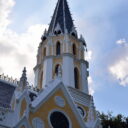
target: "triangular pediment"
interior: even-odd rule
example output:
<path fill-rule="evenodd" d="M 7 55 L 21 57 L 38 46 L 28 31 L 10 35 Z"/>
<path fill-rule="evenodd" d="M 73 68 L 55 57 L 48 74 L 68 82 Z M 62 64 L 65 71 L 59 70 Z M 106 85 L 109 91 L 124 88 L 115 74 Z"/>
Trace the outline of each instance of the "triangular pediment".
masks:
<path fill-rule="evenodd" d="M 44 120 L 46 127 L 50 127 L 48 126 L 51 125 L 50 121 L 50 117 L 52 113 L 57 112 L 59 112 L 65 115 L 65 116 L 69 122 L 69 126 L 75 128 L 86 128 L 85 124 L 78 111 L 76 106 L 71 97 L 68 91 L 65 87 L 61 81 L 56 79 L 54 82 L 50 83 L 46 89 L 41 93 L 40 94 L 35 100 L 32 104 L 31 107 L 31 111 L 29 116 L 30 124 L 32 124 L 33 119 L 37 117 L 42 119 L 43 120 Z"/>

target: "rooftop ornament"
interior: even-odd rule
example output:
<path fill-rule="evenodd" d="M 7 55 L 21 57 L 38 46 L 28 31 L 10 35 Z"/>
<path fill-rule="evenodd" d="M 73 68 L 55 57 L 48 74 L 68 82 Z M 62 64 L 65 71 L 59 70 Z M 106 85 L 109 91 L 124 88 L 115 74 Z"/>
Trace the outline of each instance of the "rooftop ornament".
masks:
<path fill-rule="evenodd" d="M 18 85 L 19 85 L 19 81 L 16 79 L 12 79 L 14 78 L 7 76 L 9 75 L 6 76 L 3 74 L 0 75 L 0 80 L 4 81 L 11 84 Z"/>

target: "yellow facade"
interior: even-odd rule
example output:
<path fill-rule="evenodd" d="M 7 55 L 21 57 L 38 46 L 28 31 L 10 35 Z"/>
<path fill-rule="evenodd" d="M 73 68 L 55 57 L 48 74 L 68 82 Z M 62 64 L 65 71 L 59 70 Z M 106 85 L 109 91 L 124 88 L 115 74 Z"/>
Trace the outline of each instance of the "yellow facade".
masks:
<path fill-rule="evenodd" d="M 50 97 L 49 98 L 47 101 L 42 104 L 41 105 L 37 110 L 36 112 L 30 112 L 29 119 L 30 124 L 32 125 L 32 120 L 37 117 L 41 119 L 45 122 L 45 127 L 48 128 L 50 127 L 50 124 L 48 120 L 49 120 L 49 116 L 50 112 L 54 110 L 58 110 L 63 112 L 67 114 L 66 115 L 69 117 L 72 127 L 73 128 L 80 128 L 79 122 L 78 121 L 75 116 L 73 111 L 72 111 L 71 107 L 68 102 L 64 95 L 63 96 L 63 92 L 60 90 L 57 91 L 57 92 Z M 54 99 L 56 96 L 61 96 L 65 101 L 65 107 L 60 107 L 56 105 Z"/>
<path fill-rule="evenodd" d="M 26 110 L 27 108 L 27 103 L 25 98 L 24 98 L 21 103 L 20 118 L 21 118 Z"/>
<path fill-rule="evenodd" d="M 64 36 L 62 35 L 58 35 L 60 36 L 55 37 L 57 36 L 52 37 L 51 42 L 52 40 L 52 45 L 48 46 L 48 40 L 47 40 L 41 44 L 40 48 L 42 49 L 40 55 L 39 60 L 40 58 L 40 63 L 42 59 L 43 60 L 45 56 L 51 56 L 51 55 L 55 56 L 56 54 L 56 46 L 57 42 L 60 42 L 61 46 L 61 54 L 66 53 L 73 54 L 73 44 L 75 44 L 76 48 L 76 58 L 83 59 L 84 59 L 84 51 L 79 50 L 80 44 L 79 40 L 76 39 L 76 38 L 69 36 L 70 43 L 67 47 L 66 45 L 69 43 L 65 42 L 64 41 Z M 49 50 L 49 54 L 45 54 L 44 56 L 44 51 L 47 50 L 45 51 Z M 68 51 L 67 49 L 68 47 Z"/>

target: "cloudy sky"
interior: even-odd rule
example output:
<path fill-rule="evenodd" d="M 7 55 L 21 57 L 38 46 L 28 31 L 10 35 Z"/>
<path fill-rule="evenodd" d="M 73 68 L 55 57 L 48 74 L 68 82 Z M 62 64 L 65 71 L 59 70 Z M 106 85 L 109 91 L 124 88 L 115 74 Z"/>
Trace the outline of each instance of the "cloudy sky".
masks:
<path fill-rule="evenodd" d="M 127 9 L 128 1 L 126 0 L 74 0 L 68 0 L 73 18 L 79 34 L 83 34 L 87 43 L 88 47 L 88 57 L 90 64 L 90 75 L 89 79 L 90 91 L 94 96 L 96 108 L 101 111 L 105 112 L 109 111 L 113 111 L 114 114 L 121 113 L 128 116 L 128 7 Z M 12 76 L 19 79 L 21 75 L 23 67 L 26 66 L 28 71 L 28 79 L 30 83 L 33 83 L 33 68 L 36 63 L 36 58 L 37 50 L 40 40 L 40 38 L 45 28 L 47 28 L 54 10 L 57 0 L 0 0 L 0 74 L 4 73 L 6 75 Z"/>

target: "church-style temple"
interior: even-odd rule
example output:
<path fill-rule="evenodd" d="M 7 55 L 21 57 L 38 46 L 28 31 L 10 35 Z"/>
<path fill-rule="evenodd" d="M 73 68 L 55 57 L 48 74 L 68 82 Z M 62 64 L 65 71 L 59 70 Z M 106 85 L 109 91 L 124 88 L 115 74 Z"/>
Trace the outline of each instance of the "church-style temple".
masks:
<path fill-rule="evenodd" d="M 48 30 L 45 30 L 38 48 L 37 59 L 37 63 L 35 67 L 34 66 L 35 80 L 34 87 L 30 86 L 27 80 L 26 72 L 26 68 L 24 68 L 23 73 L 19 81 L 0 75 L 0 128 L 102 128 L 101 123 L 99 119 L 98 114 L 95 108 L 93 100 L 93 96 L 89 95 L 88 86 L 89 67 L 89 63 L 85 59 L 85 49 L 87 48 L 86 43 L 83 36 L 78 37 L 78 34 L 73 22 L 71 14 L 66 0 L 58 0 L 52 19 L 49 26 Z"/>

